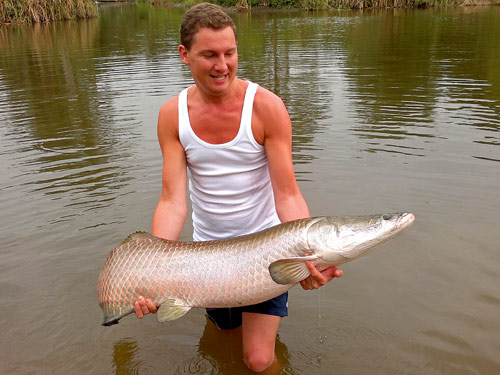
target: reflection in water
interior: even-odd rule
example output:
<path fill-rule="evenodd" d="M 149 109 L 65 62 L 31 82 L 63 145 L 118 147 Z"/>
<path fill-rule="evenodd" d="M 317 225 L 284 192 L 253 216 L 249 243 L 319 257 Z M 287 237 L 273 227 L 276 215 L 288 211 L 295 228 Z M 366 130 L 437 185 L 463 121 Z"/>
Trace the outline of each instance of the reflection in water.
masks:
<path fill-rule="evenodd" d="M 70 221 L 89 212 L 109 208 L 126 191 L 133 191 L 132 183 L 145 147 L 139 142 L 148 133 L 153 134 L 158 105 L 150 109 L 151 122 L 146 122 L 139 118 L 142 111 L 149 106 L 148 96 L 164 95 L 167 85 L 187 85 L 184 79 L 174 78 L 181 65 L 178 61 L 174 70 L 169 65 L 169 57 L 175 50 L 181 11 L 160 10 L 161 18 L 151 20 L 146 32 L 148 41 L 144 44 L 142 37 L 128 26 L 137 19 L 139 13 L 149 12 L 148 7 L 124 7 L 119 21 L 110 11 L 101 11 L 99 19 L 32 25 L 14 25 L 0 29 L 0 136 L 8 141 L 1 153 L 7 159 L 3 166 L 15 165 L 7 176 L 18 182 L 0 187 L 6 200 L 20 187 L 25 195 L 35 196 L 41 193 L 60 203 L 57 216 L 46 220 L 53 224 Z M 16 153 L 23 154 L 22 159 L 9 160 Z M 104 224 L 91 222 L 85 228 Z M 155 177 L 151 172 L 144 181 Z M 124 222 L 115 217 L 112 222 Z M 159 161 L 160 153 L 153 156 Z M 143 54 L 148 58 L 137 58 Z M 164 63 L 165 53 L 168 58 Z"/>
<path fill-rule="evenodd" d="M 498 68 L 498 57 L 500 53 L 500 44 L 497 36 L 500 31 L 496 18 L 486 11 L 448 13 L 438 10 L 423 13 L 419 11 L 396 10 L 367 18 L 362 26 L 354 25 L 346 30 L 347 72 L 350 82 L 348 94 L 356 104 L 355 111 L 361 122 L 352 127 L 352 131 L 366 141 L 366 151 L 379 151 L 419 156 L 425 156 L 428 142 L 436 143 L 433 138 L 449 139 L 450 132 L 441 130 L 444 127 L 466 126 L 479 131 L 474 133 L 475 143 L 498 145 L 500 138 L 499 102 L 500 72 Z M 464 23 L 471 22 L 471 18 L 482 17 L 481 28 L 472 33 L 464 28 Z M 492 151 L 482 147 L 486 159 L 500 161 L 488 156 Z"/>
<path fill-rule="evenodd" d="M 134 338 L 126 338 L 115 342 L 113 349 L 113 363 L 115 371 L 115 375 L 131 375 L 140 373 L 141 361 L 136 359 L 138 353 L 137 342 Z"/>
<path fill-rule="evenodd" d="M 182 374 L 215 375 L 254 374 L 244 364 L 242 358 L 242 344 L 241 329 L 230 330 L 219 330 L 207 317 L 205 327 L 199 342 L 197 355 L 182 361 L 174 367 L 170 367 L 168 373 Z M 137 374 L 146 371 L 145 363 L 139 359 L 141 355 L 141 349 L 134 338 L 124 338 L 115 342 L 113 348 L 113 365 L 116 375 Z M 266 375 L 291 375 L 296 374 L 289 362 L 289 356 L 287 347 L 278 337 L 276 341 L 276 353 L 277 361 L 275 365 L 260 374 Z"/>
<path fill-rule="evenodd" d="M 199 357 L 181 365 L 178 369 L 182 373 L 187 373 L 196 374 L 200 365 L 203 367 L 206 374 L 219 374 L 223 375 L 242 374 L 253 374 L 245 366 L 242 359 L 242 344 L 241 329 L 239 328 L 232 330 L 219 330 L 207 317 L 204 331 L 199 343 Z M 277 363 L 262 373 L 271 375 L 282 374 L 294 374 L 289 363 L 289 355 L 286 345 L 277 337 L 275 350 L 277 359 Z M 191 372 L 183 371 L 188 369 L 197 371 Z M 212 369 L 208 372 L 210 365 Z"/>
<path fill-rule="evenodd" d="M 233 13 L 239 29 L 240 75 L 271 89 L 283 98 L 293 121 L 293 156 L 301 186 L 313 214 L 359 213 L 388 208 L 413 209 L 421 219 L 394 252 L 381 253 L 346 270 L 345 279 L 325 291 L 336 302 L 323 308 L 332 317 L 310 336 L 309 312 L 294 313 L 298 328 L 280 331 L 288 346 L 277 343 L 282 372 L 308 375 L 331 372 L 369 374 L 500 373 L 499 352 L 498 231 L 500 136 L 500 7 L 454 9 L 321 12 L 269 12 Z M 161 104 L 192 83 L 188 69 L 182 65 L 177 54 L 178 30 L 183 8 L 131 5 L 102 8 L 98 19 L 35 25 L 0 26 L 0 212 L 1 216 L 0 279 L 2 297 L 10 303 L 0 307 L 0 315 L 6 317 L 3 371 L 16 374 L 49 373 L 155 373 L 167 364 L 165 373 L 244 372 L 238 334 L 223 343 L 208 325 L 195 353 L 200 332 L 189 326 L 177 326 L 178 337 L 167 331 L 159 349 L 150 337 L 157 338 L 157 327 L 144 325 L 129 339 L 114 341 L 116 331 L 107 331 L 100 342 L 102 351 L 88 345 L 99 330 L 94 288 L 99 268 L 109 248 L 131 230 L 148 230 L 161 185 L 161 155 L 156 138 L 156 117 Z M 295 302 L 295 308 L 316 303 L 305 296 Z M 334 342 L 320 345 L 314 338 L 323 333 Z M 106 353 L 115 345 L 114 369 Z M 349 305 L 348 312 L 339 311 L 338 302 Z M 11 309 L 13 305 L 25 306 L 29 300 L 30 309 Z M 184 239 L 190 238 L 188 223 Z"/>
<path fill-rule="evenodd" d="M 322 72 L 325 67 L 331 67 L 340 56 L 331 57 L 320 53 L 318 48 L 326 47 L 335 49 L 334 29 L 325 26 L 331 22 L 325 17 L 323 22 L 312 22 L 303 14 L 294 13 L 287 15 L 272 13 L 262 13 L 259 17 L 246 18 L 238 15 L 239 38 L 240 70 L 241 75 L 255 80 L 281 97 L 287 106 L 293 125 L 293 157 L 296 164 L 309 163 L 315 159 L 314 152 L 316 148 L 314 141 L 315 135 L 323 129 L 322 122 L 326 117 L 332 101 L 328 80 L 324 79 Z M 315 36 L 314 42 L 309 39 L 311 35 Z"/>
<path fill-rule="evenodd" d="M 80 21 L 76 24 L 61 22 L 33 25 L 32 29 L 14 25 L 14 30 L 0 29 L 0 36 L 3 48 L 16 49 L 17 55 L 1 54 L 0 65 L 4 85 L 9 89 L 4 91 L 11 108 L 7 113 L 0 113 L 6 126 L 4 136 L 19 142 L 19 150 L 30 156 L 19 162 L 21 168 L 38 172 L 38 176 L 29 181 L 28 193 L 39 191 L 56 197 L 71 191 L 72 195 L 67 205 L 101 207 L 107 207 L 115 195 L 109 190 L 122 188 L 130 178 L 117 168 L 116 160 L 130 157 L 127 153 L 127 142 L 122 130 L 106 128 L 113 124 L 109 114 L 110 92 L 100 91 L 97 72 L 98 68 L 94 62 L 98 24 L 96 19 Z"/>

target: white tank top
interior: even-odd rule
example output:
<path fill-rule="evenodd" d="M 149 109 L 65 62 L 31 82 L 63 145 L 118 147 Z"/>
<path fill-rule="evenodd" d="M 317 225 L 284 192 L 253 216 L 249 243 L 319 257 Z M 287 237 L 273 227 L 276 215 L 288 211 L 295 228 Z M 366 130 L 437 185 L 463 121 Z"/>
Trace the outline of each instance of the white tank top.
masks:
<path fill-rule="evenodd" d="M 249 81 L 245 96 L 239 131 L 233 140 L 222 144 L 212 144 L 204 141 L 196 135 L 190 124 L 187 103 L 188 89 L 183 90 L 179 95 L 178 103 L 179 123 L 179 139 L 185 151 L 187 163 L 194 232 L 193 237 L 194 241 L 221 239 L 251 233 L 280 223 L 275 207 L 274 198 L 267 163 L 267 159 L 264 147 L 257 142 L 253 135 L 251 124 L 254 98 L 258 85 Z"/>

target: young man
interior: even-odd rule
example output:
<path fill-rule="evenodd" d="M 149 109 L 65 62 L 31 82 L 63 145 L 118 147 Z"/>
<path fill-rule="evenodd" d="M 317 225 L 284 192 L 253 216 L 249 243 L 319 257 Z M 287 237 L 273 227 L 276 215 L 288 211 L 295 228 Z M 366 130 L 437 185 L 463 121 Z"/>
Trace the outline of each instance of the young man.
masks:
<path fill-rule="evenodd" d="M 253 83 L 237 78 L 238 57 L 235 25 L 230 17 L 217 5 L 202 3 L 191 8 L 184 16 L 181 28 L 181 44 L 179 50 L 181 61 L 190 68 L 195 84 L 164 104 L 159 113 L 158 136 L 163 156 L 162 194 L 153 218 L 153 235 L 167 239 L 177 240 L 184 224 L 187 213 L 186 191 L 188 182 L 193 211 L 194 240 L 214 240 L 251 233 L 280 223 L 310 216 L 309 210 L 295 180 L 291 152 L 291 121 L 282 100 L 271 92 Z M 242 331 L 244 363 L 253 371 L 263 371 L 275 362 L 274 348 L 280 317 L 287 315 L 287 293 L 261 304 L 233 309 L 207 309 L 208 316 L 219 328 L 231 329 L 241 325 Z M 342 274 L 341 270 L 330 268 L 320 272 L 308 262 L 311 275 L 300 283 L 304 289 L 316 289 Z M 136 315 L 140 318 L 157 310 L 151 300 L 140 297 L 136 304 Z"/>

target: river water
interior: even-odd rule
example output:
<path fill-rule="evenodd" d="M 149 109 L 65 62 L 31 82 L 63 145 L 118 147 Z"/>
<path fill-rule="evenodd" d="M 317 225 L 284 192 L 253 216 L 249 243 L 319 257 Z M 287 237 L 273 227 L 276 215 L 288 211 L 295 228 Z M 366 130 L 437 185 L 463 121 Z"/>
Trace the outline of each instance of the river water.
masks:
<path fill-rule="evenodd" d="M 418 220 L 408 232 L 368 256 L 343 266 L 344 276 L 318 291 L 308 292 L 295 287 L 290 294 L 290 316 L 281 321 L 277 351 L 283 374 L 500 374 L 500 54 L 500 6 L 449 9 L 317 12 L 259 11 L 233 14 L 239 30 L 240 77 L 253 80 L 282 96 L 293 121 L 293 155 L 298 181 L 313 215 L 365 214 L 402 211 L 414 212 Z M 202 310 L 195 310 L 177 321 L 160 325 L 153 316 L 140 321 L 129 316 L 113 327 L 101 327 L 102 314 L 96 302 L 96 278 L 107 253 L 132 231 L 150 229 L 153 211 L 160 194 L 161 156 L 156 139 L 156 117 L 161 104 L 192 83 L 188 69 L 181 64 L 177 55 L 178 29 L 183 9 L 127 5 L 100 7 L 99 19 L 31 25 L 0 26 L 0 276 L 2 343 L 1 374 L 245 374 L 238 331 L 224 337 L 207 324 Z M 181 238 L 190 240 L 192 226 L 188 220 Z"/>

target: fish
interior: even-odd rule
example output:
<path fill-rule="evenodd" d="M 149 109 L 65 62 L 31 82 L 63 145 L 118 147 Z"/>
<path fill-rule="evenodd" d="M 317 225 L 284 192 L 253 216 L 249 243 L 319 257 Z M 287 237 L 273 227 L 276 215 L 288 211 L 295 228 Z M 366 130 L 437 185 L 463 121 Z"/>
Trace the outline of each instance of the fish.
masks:
<path fill-rule="evenodd" d="M 134 312 L 134 305 L 140 295 L 151 299 L 159 308 L 157 315 L 160 322 L 170 321 L 180 318 L 192 308 L 210 308 L 235 307 L 256 304 L 275 297 L 287 291 L 310 275 L 306 262 L 311 261 L 320 271 L 332 266 L 338 266 L 367 254 L 377 247 L 395 237 L 411 226 L 416 216 L 411 213 L 394 213 L 389 214 L 358 216 L 332 216 L 314 217 L 286 222 L 255 233 L 222 240 L 182 242 L 162 239 L 145 232 L 137 232 L 130 235 L 117 247 L 110 252 L 99 274 L 97 289 L 98 302 L 104 314 L 103 326 L 116 325 L 121 318 Z"/>

